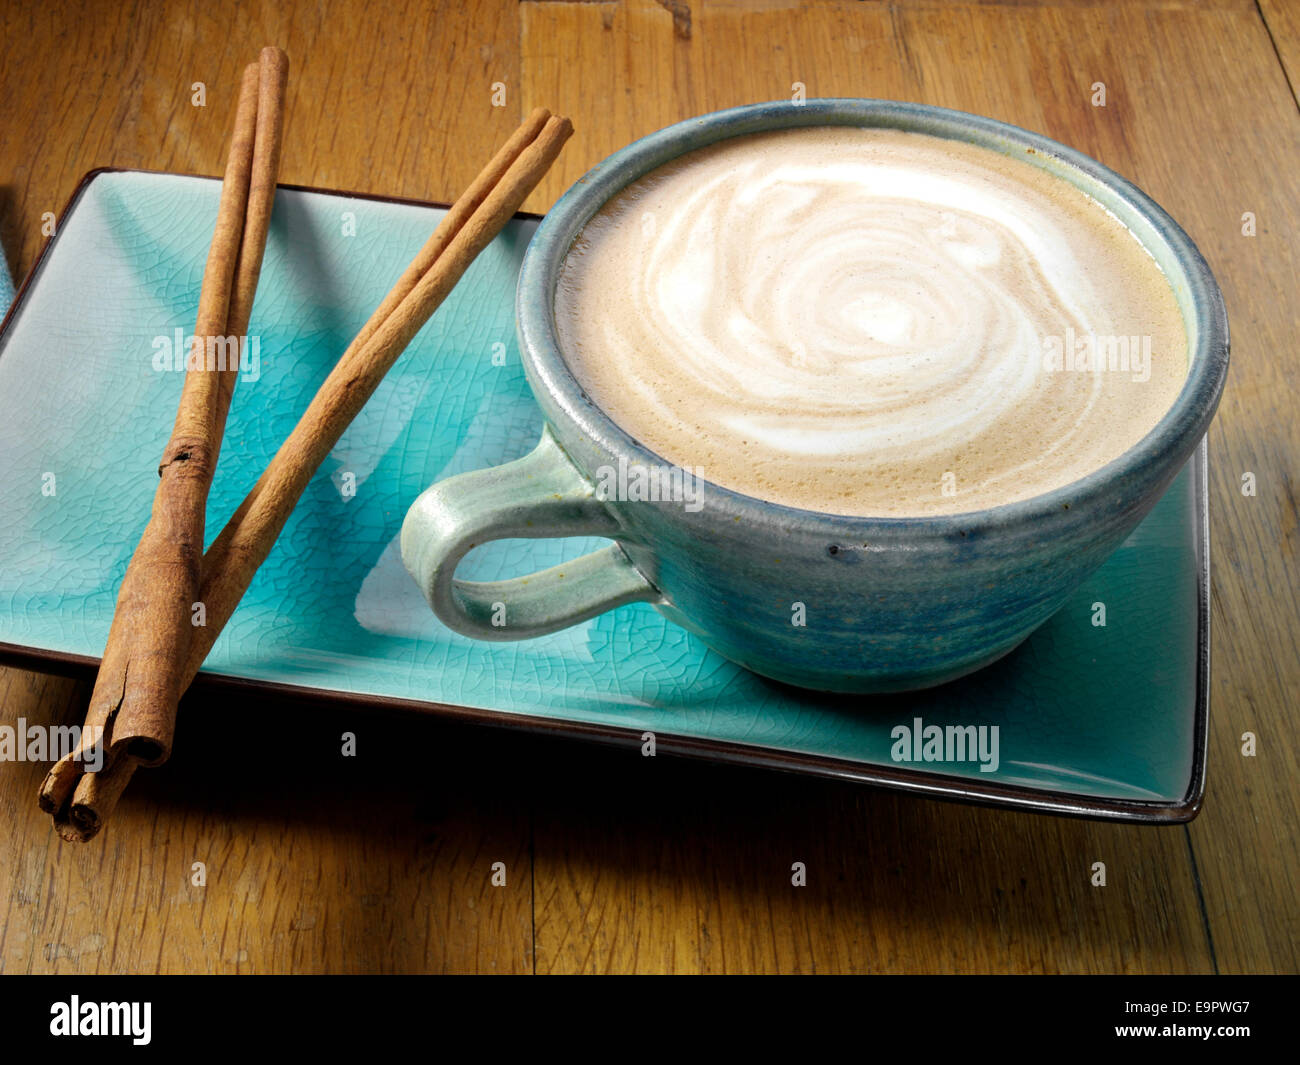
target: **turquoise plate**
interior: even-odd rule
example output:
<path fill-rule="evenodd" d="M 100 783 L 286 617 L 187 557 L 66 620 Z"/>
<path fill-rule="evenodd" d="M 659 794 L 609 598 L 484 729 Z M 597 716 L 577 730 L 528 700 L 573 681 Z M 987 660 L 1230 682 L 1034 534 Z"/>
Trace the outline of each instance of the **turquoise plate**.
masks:
<path fill-rule="evenodd" d="M 402 565 L 396 541 L 408 505 L 435 479 L 521 457 L 536 444 L 542 423 L 519 362 L 513 319 L 515 276 L 537 220 L 520 216 L 491 245 L 402 357 L 321 468 L 206 663 L 207 681 L 368 704 L 399 706 L 483 722 L 638 745 L 653 731 L 659 751 L 878 784 L 931 796 L 1103 819 L 1169 823 L 1194 818 L 1203 797 L 1208 678 L 1208 549 L 1204 444 L 1149 517 L 1057 615 L 1009 657 L 970 677 L 930 691 L 900 696 L 823 696 L 767 682 L 719 657 L 643 604 L 630 605 L 553 636 L 512 644 L 484 644 L 454 634 L 437 622 Z M 181 373 L 166 369 L 176 330 L 191 331 L 220 188 L 215 179 L 102 169 L 84 179 L 0 331 L 0 656 L 19 664 L 76 671 L 92 668 L 105 643 L 120 579 L 145 524 L 181 386 Z M 238 385 L 208 511 L 210 540 L 242 499 L 343 349 L 436 225 L 441 207 L 282 186 L 277 198 L 250 335 L 259 339 L 258 359 Z M 512 576 L 583 554 L 600 541 L 501 541 L 470 554 L 458 575 L 482 581 Z"/>

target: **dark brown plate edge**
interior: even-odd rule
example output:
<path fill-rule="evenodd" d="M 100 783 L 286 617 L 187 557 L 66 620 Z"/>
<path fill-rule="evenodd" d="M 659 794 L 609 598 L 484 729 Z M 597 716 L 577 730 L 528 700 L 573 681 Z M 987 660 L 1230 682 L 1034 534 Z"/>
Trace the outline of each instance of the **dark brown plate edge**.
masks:
<path fill-rule="evenodd" d="M 892 768 L 774 748 L 656 733 L 656 749 L 671 755 L 870 785 L 928 798 L 980 806 L 1091 820 L 1171 826 L 1192 821 L 1200 811 L 1204 798 L 1208 741 L 1210 591 L 1207 444 L 1203 437 L 1192 456 L 1197 580 L 1197 675 L 1194 701 L 1193 762 L 1187 791 L 1179 802 L 1136 802 L 1024 787 L 976 783 L 940 774 Z M 474 724 L 619 746 L 640 746 L 644 730 L 580 722 L 471 707 L 252 680 L 231 675 L 201 672 L 195 683 L 206 689 L 284 698 L 304 703 L 421 712 Z M 148 169 L 110 166 L 91 169 L 82 178 L 57 216 L 55 231 L 44 243 L 0 324 L 0 341 L 58 237 L 64 222 L 91 183 L 105 173 L 137 173 L 221 180 L 207 175 L 186 175 Z M 0 642 L 0 664 L 85 679 L 93 677 L 101 661 L 95 657 Z M 379 202 L 447 209 L 449 203 L 282 183 L 277 188 Z M 515 218 L 534 221 L 542 215 L 517 211 Z"/>

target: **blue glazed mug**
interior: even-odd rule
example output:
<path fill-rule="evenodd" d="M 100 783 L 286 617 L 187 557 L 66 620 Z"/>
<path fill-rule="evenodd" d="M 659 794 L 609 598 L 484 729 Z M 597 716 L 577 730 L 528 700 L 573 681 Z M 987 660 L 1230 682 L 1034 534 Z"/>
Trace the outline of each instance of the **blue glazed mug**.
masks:
<path fill-rule="evenodd" d="M 644 601 L 733 661 L 775 680 L 826 691 L 879 692 L 924 688 L 962 676 L 1006 655 L 1051 616 L 1147 515 L 1202 438 L 1217 408 L 1228 366 L 1228 327 L 1222 297 L 1204 259 L 1182 229 L 1140 190 L 1095 161 L 1047 138 L 983 117 L 922 105 L 874 100 L 828 99 L 751 105 L 710 114 L 665 128 L 615 153 L 580 179 L 542 221 L 526 253 L 516 293 L 518 334 L 526 375 L 547 422 L 537 449 L 519 461 L 450 478 L 425 491 L 409 510 L 400 536 L 403 559 L 439 618 L 456 632 L 486 640 L 516 640 L 550 633 L 627 603 Z M 910 130 L 980 145 L 1024 159 L 1077 186 L 1115 214 L 1147 248 L 1168 276 L 1188 331 L 1189 373 L 1176 401 L 1150 433 L 1117 459 L 1065 487 L 1021 501 L 958 515 L 891 518 L 837 516 L 779 505 L 697 480 L 688 501 L 623 501 L 602 490 L 610 471 L 671 469 L 671 465 L 635 440 L 589 399 L 570 371 L 557 341 L 553 310 L 558 270 L 575 237 L 608 199 L 645 174 L 687 152 L 732 136 L 810 125 L 852 125 Z M 457 580 L 456 566 L 471 548 L 498 538 L 604 536 L 616 543 L 579 559 L 523 577 L 493 582 Z"/>

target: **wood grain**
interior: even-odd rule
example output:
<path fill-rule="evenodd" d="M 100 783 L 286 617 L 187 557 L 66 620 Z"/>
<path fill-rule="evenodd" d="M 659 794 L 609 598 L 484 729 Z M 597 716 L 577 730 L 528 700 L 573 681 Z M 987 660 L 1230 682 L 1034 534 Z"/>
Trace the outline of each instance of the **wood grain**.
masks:
<path fill-rule="evenodd" d="M 283 44 L 293 60 L 283 181 L 450 200 L 532 105 L 571 114 L 577 133 L 528 206 L 542 210 L 588 167 L 633 138 L 692 114 L 793 92 L 913 99 L 1000 117 L 1079 147 L 1138 182 L 1178 218 L 1207 256 L 1225 292 L 1234 337 L 1231 379 L 1210 438 L 1214 573 L 1211 756 L 1205 812 L 1186 829 L 1113 826 L 946 805 L 836 784 L 370 713 L 310 710 L 276 699 L 258 705 L 268 732 L 232 782 L 202 738 L 222 707 L 210 693 L 185 700 L 172 762 L 136 779 L 101 846 L 62 847 L 32 801 L 43 765 L 0 764 L 0 809 L 12 827 L 0 844 L 0 971 L 1179 972 L 1300 971 L 1300 743 L 1290 719 L 1300 674 L 1296 633 L 1297 429 L 1288 403 L 1300 342 L 1294 292 L 1300 212 L 1300 113 L 1293 95 L 1300 44 L 1293 7 L 1276 0 L 978 3 L 505 2 L 439 6 L 395 0 L 378 23 L 364 4 L 216 7 L 195 2 L 129 7 L 34 0 L 4 8 L 0 98 L 27 122 L 0 125 L 0 238 L 19 277 L 39 250 L 41 212 L 58 208 L 87 168 L 107 164 L 218 173 L 239 69 L 267 41 Z M 79 721 L 89 686 L 15 670 L 0 670 L 0 723 Z M 288 779 L 275 783 L 270 763 L 285 748 L 303 752 Z M 357 759 L 338 756 L 342 731 L 359 735 Z M 190 106 L 190 83 L 208 83 L 208 107 Z M 1090 886 L 1092 862 L 1107 862 L 1108 887 Z M 207 888 L 190 884 L 192 862 L 207 862 Z M 506 887 L 489 885 L 492 862 L 506 862 Z M 806 862 L 808 886 L 791 885 L 791 863 Z M 1258 735 L 1258 756 L 1240 755 L 1245 731 Z M 1107 84 L 1106 107 L 1091 106 L 1093 82 Z M 507 107 L 491 106 L 492 83 L 505 84 Z M 1255 474 L 1258 495 L 1241 494 L 1243 473 Z M 1242 235 L 1244 212 L 1256 217 L 1256 236 Z"/>
<path fill-rule="evenodd" d="M 1099 825 L 919 801 L 869 789 L 729 768 L 682 765 L 630 751 L 565 759 L 571 769 L 538 790 L 535 847 L 536 963 L 538 972 L 742 973 L 1025 972 L 1211 972 L 1213 967 L 1182 832 Z M 1091 887 L 1088 875 L 1096 860 L 1107 864 L 1108 887 Z M 806 887 L 792 884 L 796 861 L 806 866 Z"/>
<path fill-rule="evenodd" d="M 1294 98 L 1300 107 L 1300 10 L 1291 0 L 1258 0 L 1258 6 L 1288 80 Z"/>
<path fill-rule="evenodd" d="M 254 700 L 241 709 L 264 720 L 255 749 L 242 753 L 232 780 L 227 752 L 205 743 L 207 728 L 225 709 L 217 695 L 195 692 L 183 702 L 175 755 L 162 769 L 138 772 L 102 840 L 86 846 L 61 844 L 31 807 L 43 766 L 24 762 L 5 766 L 0 805 L 10 827 L 0 844 L 0 867 L 7 882 L 0 935 L 0 972 L 527 972 L 532 970 L 530 829 L 528 809 L 501 781 L 527 772 L 518 740 L 490 745 L 461 729 L 418 716 L 399 717 Z M 6 668 L 1 673 L 5 724 L 24 716 L 29 724 L 70 723 L 80 715 L 89 686 Z M 356 756 L 342 755 L 345 732 L 356 736 Z M 505 885 L 492 886 L 493 864 L 504 863 Z"/>
<path fill-rule="evenodd" d="M 0 8 L 6 52 L 0 72 L 8 113 L 25 119 L 0 124 L 0 168 L 7 202 L 0 236 L 16 278 L 25 275 L 41 243 L 40 213 L 60 209 L 86 170 L 108 165 L 221 175 L 241 69 L 267 41 L 282 44 L 292 59 L 281 182 L 447 201 L 453 200 L 519 123 L 518 5 L 502 0 L 449 4 L 397 3 L 381 21 L 369 4 L 327 0 L 309 5 L 178 3 L 115 5 L 89 0 L 26 0 Z M 191 85 L 206 84 L 206 107 L 193 107 Z M 492 106 L 492 85 L 505 84 L 505 107 Z"/>

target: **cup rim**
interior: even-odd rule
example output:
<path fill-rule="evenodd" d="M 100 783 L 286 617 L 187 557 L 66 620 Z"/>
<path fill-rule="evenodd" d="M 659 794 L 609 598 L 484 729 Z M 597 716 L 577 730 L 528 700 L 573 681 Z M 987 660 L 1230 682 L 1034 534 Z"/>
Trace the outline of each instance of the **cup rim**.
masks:
<path fill-rule="evenodd" d="M 1125 178 L 1085 154 L 1042 135 L 991 118 L 931 105 L 865 98 L 817 98 L 798 103 L 785 100 L 739 106 L 675 123 L 620 148 L 578 179 L 543 218 L 525 253 L 517 288 L 516 317 L 521 352 L 530 380 L 535 373 L 544 410 L 551 400 L 587 436 L 611 453 L 648 466 L 677 467 L 630 435 L 587 395 L 561 353 L 554 318 L 554 297 L 560 264 L 583 226 L 613 195 L 655 168 L 688 151 L 737 136 L 780 129 L 830 125 L 901 129 L 959 140 L 1015 156 L 1071 182 L 1116 216 L 1149 251 L 1161 243 L 1182 276 L 1173 278 L 1162 262 L 1189 333 L 1187 378 L 1171 406 L 1149 432 L 1117 458 L 1078 479 L 1044 493 L 980 509 L 944 514 L 896 516 L 846 515 L 800 508 L 750 495 L 699 477 L 702 511 L 754 518 L 756 510 L 785 526 L 815 524 L 842 534 L 863 530 L 878 536 L 894 533 L 911 538 L 922 528 L 944 537 L 998 527 L 1072 521 L 1070 511 L 1107 498 L 1118 485 L 1145 485 L 1162 471 L 1171 476 L 1203 436 L 1218 406 L 1229 363 L 1229 330 L 1222 294 L 1203 256 L 1184 230 L 1153 200 Z"/>

